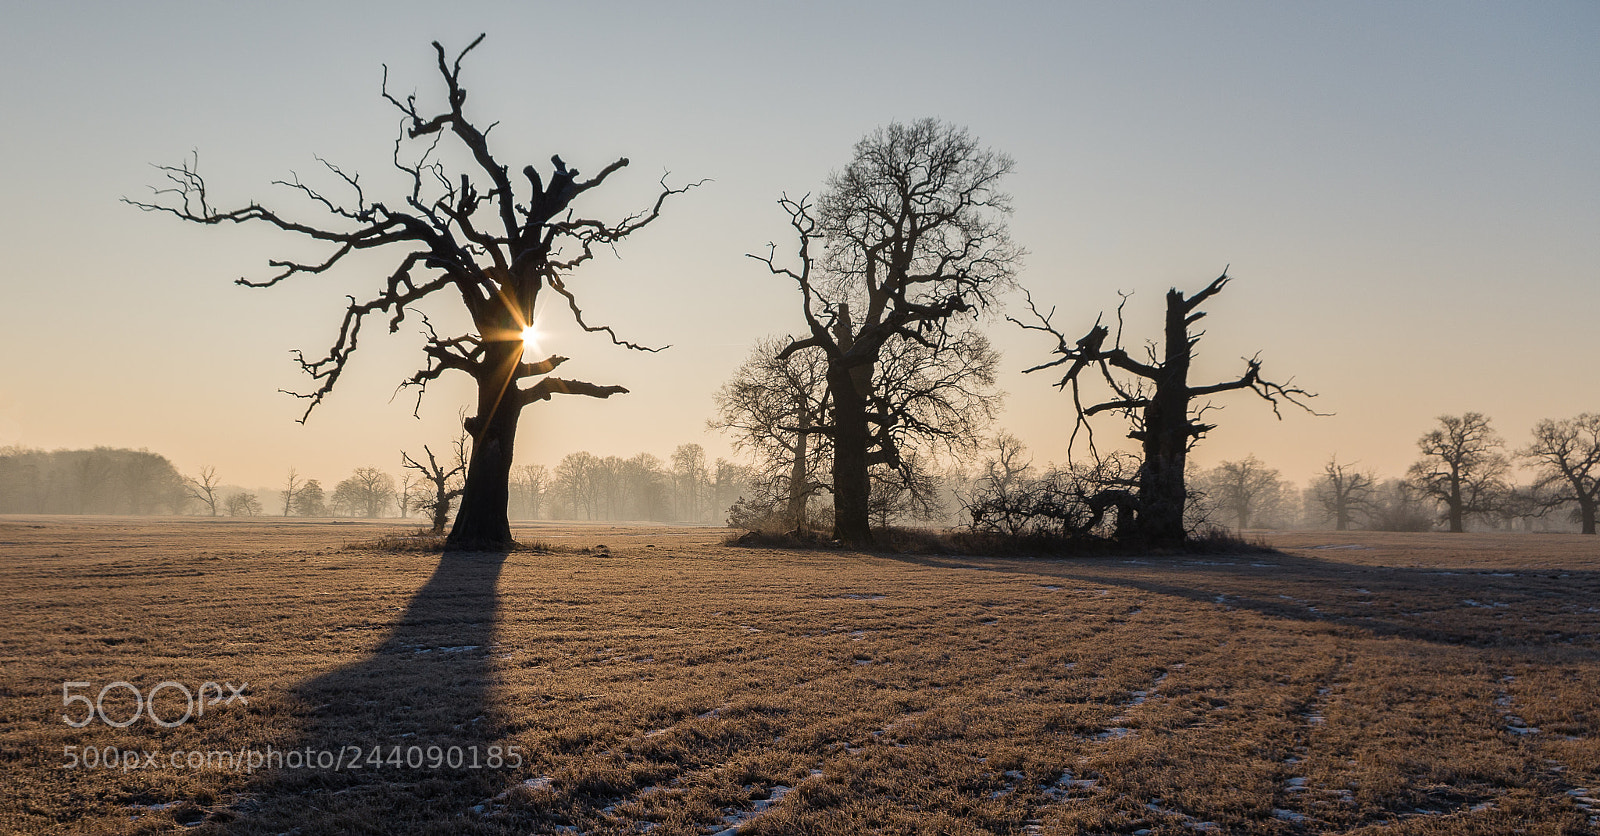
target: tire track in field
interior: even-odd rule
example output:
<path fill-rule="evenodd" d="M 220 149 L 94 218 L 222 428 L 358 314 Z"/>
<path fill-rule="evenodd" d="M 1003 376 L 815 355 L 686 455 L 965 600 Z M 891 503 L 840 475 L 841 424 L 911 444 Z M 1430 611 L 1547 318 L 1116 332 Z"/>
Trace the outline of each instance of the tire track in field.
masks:
<path fill-rule="evenodd" d="M 1327 706 L 1336 699 L 1344 687 L 1344 681 L 1354 664 L 1348 660 L 1319 680 L 1314 693 L 1302 702 L 1295 716 L 1299 721 L 1290 755 L 1281 762 L 1295 772 L 1313 755 L 1313 740 L 1327 721 Z M 1305 775 L 1291 775 L 1282 782 L 1278 795 L 1283 799 L 1272 808 L 1272 817 L 1296 825 L 1307 826 L 1327 823 L 1320 820 L 1312 807 L 1330 804 L 1355 806 L 1355 798 L 1349 789 L 1312 786 Z"/>
<path fill-rule="evenodd" d="M 1600 829 L 1600 797 L 1600 791 L 1591 787 L 1580 787 L 1570 783 L 1570 766 L 1552 758 L 1543 758 L 1545 771 L 1563 795 L 1557 797 L 1558 802 L 1570 801 L 1586 818 L 1588 825 L 1592 828 Z M 1499 678 L 1493 703 L 1505 725 L 1503 730 L 1514 738 L 1506 742 L 1515 745 L 1532 744 L 1537 745 L 1538 737 L 1544 731 L 1540 728 L 1531 726 L 1521 717 L 1515 713 L 1516 704 L 1510 689 L 1517 680 L 1515 674 L 1505 673 Z"/>

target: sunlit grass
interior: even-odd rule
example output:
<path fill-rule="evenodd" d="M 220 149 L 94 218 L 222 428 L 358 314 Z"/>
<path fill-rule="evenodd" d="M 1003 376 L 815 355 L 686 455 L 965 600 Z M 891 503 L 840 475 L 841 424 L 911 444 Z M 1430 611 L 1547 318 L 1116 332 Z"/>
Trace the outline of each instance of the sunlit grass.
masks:
<path fill-rule="evenodd" d="M 405 533 L 400 527 L 31 520 L 0 521 L 0 610 L 9 614 L 0 642 L 7 677 L 0 698 L 4 827 L 31 833 L 166 832 L 178 821 L 201 833 L 397 831 L 451 833 L 615 833 L 706 834 L 739 824 L 743 833 L 1257 833 L 1344 831 L 1487 833 L 1593 830 L 1582 792 L 1600 782 L 1594 694 L 1600 692 L 1600 642 L 1592 609 L 1600 594 L 1594 538 L 1350 534 L 1293 535 L 1291 553 L 1046 561 L 726 548 L 717 529 L 540 526 L 515 532 L 521 541 L 556 545 L 555 552 L 457 556 L 347 545 Z M 63 745 L 169 750 L 412 745 L 519 748 L 517 768 L 274 772 L 61 770 Z M 250 705 L 175 728 L 69 728 L 59 720 L 63 679 L 88 682 L 249 681 Z"/>

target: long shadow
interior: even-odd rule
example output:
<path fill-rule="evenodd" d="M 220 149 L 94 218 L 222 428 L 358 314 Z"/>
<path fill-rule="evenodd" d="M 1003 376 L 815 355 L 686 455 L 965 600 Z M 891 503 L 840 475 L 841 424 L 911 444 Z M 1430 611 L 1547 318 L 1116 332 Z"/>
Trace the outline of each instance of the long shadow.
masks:
<path fill-rule="evenodd" d="M 886 555 L 882 557 L 927 568 L 987 570 L 1131 589 L 1208 604 L 1253 611 L 1269 617 L 1355 630 L 1373 636 L 1405 638 L 1446 645 L 1524 649 L 1555 648 L 1587 659 L 1599 656 L 1593 601 L 1600 600 L 1600 572 L 1565 570 L 1520 570 L 1505 572 L 1471 569 L 1389 567 L 1348 563 L 1281 553 L 1244 555 L 1200 555 L 1136 558 L 1005 558 Z M 1118 570 L 1133 570 L 1143 577 L 1120 574 Z M 1532 611 L 1541 617 L 1528 621 L 1522 619 Z"/>
<path fill-rule="evenodd" d="M 492 755 L 503 752 L 500 723 L 489 701 L 492 635 L 498 609 L 497 585 L 506 553 L 445 553 L 428 582 L 418 591 L 381 645 L 369 657 L 311 680 L 296 689 L 293 697 L 308 710 L 296 741 L 273 744 L 234 811 L 239 816 L 220 832 L 277 834 L 443 832 L 459 829 L 473 802 L 494 796 L 509 782 L 510 766 Z"/>

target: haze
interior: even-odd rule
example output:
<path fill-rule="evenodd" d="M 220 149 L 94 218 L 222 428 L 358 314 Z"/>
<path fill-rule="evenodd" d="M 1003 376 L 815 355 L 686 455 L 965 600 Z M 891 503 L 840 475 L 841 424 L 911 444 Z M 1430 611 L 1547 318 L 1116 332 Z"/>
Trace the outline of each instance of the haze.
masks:
<path fill-rule="evenodd" d="M 1600 295 L 1600 11 L 1594 4 L 1008 4 L 993 12 L 962 3 L 849 4 L 458 4 L 448 18 L 424 4 L 231 6 L 10 4 L 0 45 L 6 197 L 0 215 L 7 257 L 0 273 L 0 447 L 149 447 L 188 472 L 213 464 L 228 484 L 275 485 L 289 465 L 328 481 L 368 464 L 398 472 L 399 451 L 450 439 L 470 392 L 465 377 L 432 385 L 415 420 L 411 395 L 390 396 L 419 361 L 413 323 L 390 337 L 373 327 L 334 395 L 301 427 L 302 403 L 276 390 L 310 390 L 289 352 L 320 355 L 332 341 L 346 295 L 371 293 L 382 265 L 251 291 L 231 281 L 268 275 L 268 257 L 314 257 L 318 251 L 264 229 L 197 228 L 123 206 L 193 149 L 219 203 L 297 204 L 270 180 L 316 173 L 319 154 L 383 191 L 398 118 L 377 93 L 384 63 L 397 92 L 438 93 L 429 40 L 455 50 L 487 31 L 466 72 L 471 111 L 494 128 L 501 157 L 518 165 L 558 155 L 585 171 L 626 155 L 633 164 L 594 198 L 615 217 L 649 202 L 661 174 L 714 181 L 674 202 L 660 221 L 581 273 L 591 315 L 633 341 L 673 347 L 653 356 L 615 349 L 553 320 L 541 347 L 575 359 L 564 371 L 633 390 L 613 400 L 566 399 L 530 407 L 519 434 L 519 461 L 552 464 L 569 451 L 664 454 L 690 441 L 727 456 L 727 440 L 705 430 L 714 394 L 761 335 L 799 332 L 797 292 L 743 255 L 789 239 L 777 197 L 817 190 L 862 134 L 886 122 L 937 115 L 1015 157 L 1013 235 L 1029 252 L 1020 280 L 1075 335 L 1130 290 L 1129 334 L 1152 334 L 1166 288 L 1198 289 L 1228 265 L 1237 282 L 1211 306 L 1199 375 L 1224 377 L 1259 349 L 1269 371 L 1319 393 L 1320 419 L 1239 399 L 1195 454 L 1202 466 L 1252 453 L 1295 480 L 1309 478 L 1332 453 L 1394 476 L 1415 458 L 1415 441 L 1441 414 L 1480 410 L 1518 447 L 1535 421 L 1597 409 L 1594 326 Z M 996 318 L 987 329 L 1003 353 L 1004 427 L 1022 437 L 1039 460 L 1065 460 L 1071 407 L 1049 378 L 1019 372 L 1045 358 L 1049 344 Z"/>

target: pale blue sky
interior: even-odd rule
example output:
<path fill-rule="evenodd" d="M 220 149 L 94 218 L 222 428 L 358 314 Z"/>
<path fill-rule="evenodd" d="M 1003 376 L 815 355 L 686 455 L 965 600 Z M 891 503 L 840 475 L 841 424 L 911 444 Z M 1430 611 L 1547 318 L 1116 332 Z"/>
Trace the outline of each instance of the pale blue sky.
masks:
<path fill-rule="evenodd" d="M 1155 307 L 1167 286 L 1199 287 L 1230 262 L 1238 281 L 1213 302 L 1201 369 L 1221 377 L 1259 348 L 1271 374 L 1294 374 L 1336 418 L 1272 417 L 1265 405 L 1234 398 L 1197 454 L 1203 464 L 1252 452 L 1298 481 L 1334 452 L 1395 475 L 1413 458 L 1415 440 L 1441 412 L 1484 411 L 1516 446 L 1537 419 L 1600 410 L 1594 336 L 1600 293 L 1600 11 L 1596 3 L 1019 3 L 994 5 L 922 3 L 616 3 L 340 4 L 6 3 L 0 41 L 0 149 L 7 199 L 0 202 L 0 444 L 149 446 L 190 472 L 212 463 L 229 483 L 271 485 L 288 465 L 333 482 L 361 464 L 397 469 L 398 449 L 443 441 L 468 393 L 464 379 L 435 387 L 416 422 L 405 399 L 387 399 L 416 361 L 414 333 L 366 340 L 335 395 L 302 428 L 298 402 L 275 390 L 306 387 L 288 351 L 323 352 L 334 333 L 344 293 L 369 294 L 375 276 L 354 271 L 259 292 L 230 285 L 237 275 L 263 276 L 266 257 L 314 252 L 265 230 L 195 229 L 118 204 L 155 181 L 149 163 L 174 163 L 194 148 L 219 201 L 295 202 L 266 183 L 291 171 L 312 174 L 317 153 L 381 183 L 398 118 L 376 95 L 383 62 L 398 90 L 437 94 L 429 40 L 457 48 L 488 31 L 466 68 L 470 112 L 489 122 L 504 160 L 541 163 L 554 153 L 587 170 L 626 154 L 634 165 L 598 196 L 597 211 L 623 211 L 650 199 L 656 177 L 713 178 L 585 278 L 593 313 L 640 341 L 675 344 L 659 356 L 634 355 L 561 331 L 551 337 L 573 377 L 628 386 L 634 393 L 605 403 L 572 398 L 529 408 L 518 440 L 522 460 L 552 464 L 568 451 L 665 453 L 689 440 L 725 454 L 725 441 L 704 431 L 713 393 L 759 335 L 797 329 L 795 293 L 742 257 L 786 233 L 775 198 L 816 188 L 859 136 L 883 122 L 932 115 L 961 124 L 1016 159 L 1014 237 L 1031 252 L 1021 278 L 1075 336 L 1130 289 L 1130 334 L 1153 334 Z M 1044 459 L 1062 459 L 1070 417 L 1048 380 L 1015 372 L 1044 358 L 1045 343 L 995 322 L 1010 404 L 1001 421 Z"/>

